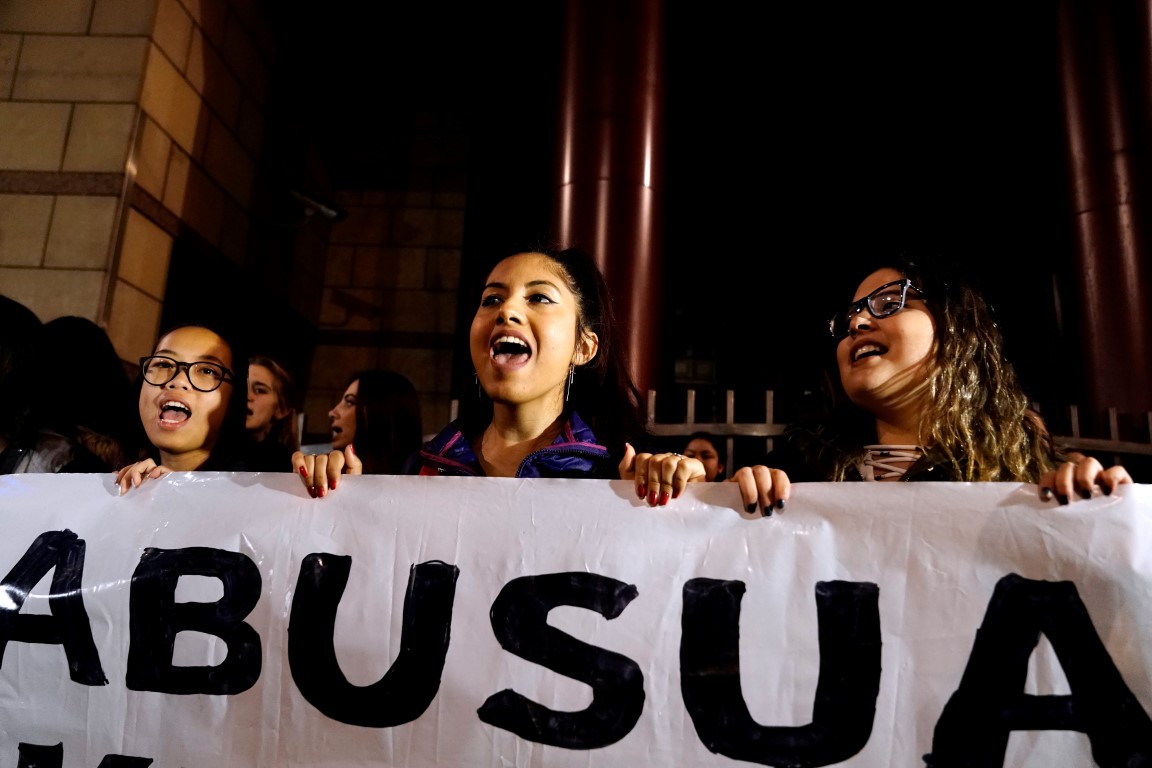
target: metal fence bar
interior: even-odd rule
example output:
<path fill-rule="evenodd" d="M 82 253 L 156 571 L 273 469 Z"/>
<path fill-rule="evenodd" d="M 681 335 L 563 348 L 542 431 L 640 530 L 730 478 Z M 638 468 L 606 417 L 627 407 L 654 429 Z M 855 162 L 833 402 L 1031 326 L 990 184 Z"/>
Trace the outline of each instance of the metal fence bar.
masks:
<path fill-rule="evenodd" d="M 765 390 L 765 422 L 735 422 L 735 393 L 731 389 L 726 392 L 726 420 L 722 422 L 696 422 L 695 417 L 696 390 L 688 389 L 687 394 L 687 410 L 684 422 L 656 422 L 656 390 L 648 391 L 647 426 L 650 433 L 658 436 L 687 437 L 695 431 L 705 431 L 726 438 L 727 466 L 729 476 L 733 470 L 734 437 L 765 437 L 767 452 L 773 448 L 773 438 L 783 434 L 788 425 L 774 423 L 774 391 Z M 1106 439 L 1082 436 L 1079 407 L 1073 404 L 1069 407 L 1071 436 L 1053 436 L 1055 443 L 1069 448 L 1118 454 L 1152 456 L 1152 411 L 1147 414 L 1150 438 L 1148 443 L 1120 439 L 1118 409 L 1108 408 L 1110 436 Z"/>
<path fill-rule="evenodd" d="M 788 425 L 774 423 L 774 391 L 765 390 L 765 420 L 761 422 L 735 422 L 735 392 L 727 389 L 725 405 L 726 420 L 722 422 L 697 422 L 695 418 L 696 390 L 688 389 L 686 397 L 686 416 L 683 422 L 656 422 L 656 390 L 649 390 L 647 394 L 647 428 L 650 434 L 665 437 L 687 437 L 697 431 L 709 432 L 725 439 L 726 467 L 729 477 L 734 469 L 734 440 L 738 437 L 764 437 L 766 451 L 772 451 L 774 438 L 782 435 Z M 1150 439 L 1148 443 L 1119 439 L 1119 417 L 1117 408 L 1108 408 L 1110 438 L 1090 438 L 1081 436 L 1079 406 L 1069 405 L 1071 436 L 1053 436 L 1055 443 L 1069 448 L 1107 453 L 1152 456 L 1152 411 L 1147 414 Z M 458 412 L 458 400 L 452 399 L 451 404 L 451 418 L 456 419 Z"/>

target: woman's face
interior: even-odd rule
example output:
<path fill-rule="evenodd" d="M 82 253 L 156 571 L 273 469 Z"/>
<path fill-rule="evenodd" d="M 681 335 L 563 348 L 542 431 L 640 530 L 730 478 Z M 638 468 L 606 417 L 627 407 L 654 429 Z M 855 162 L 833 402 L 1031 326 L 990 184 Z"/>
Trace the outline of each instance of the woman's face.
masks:
<path fill-rule="evenodd" d="M 254 440 L 261 441 L 266 437 L 276 420 L 282 419 L 287 415 L 278 403 L 280 399 L 276 389 L 276 379 L 270 370 L 265 366 L 253 363 L 248 370 L 248 384 L 247 411 L 245 425 L 247 431 Z"/>
<path fill-rule="evenodd" d="M 358 379 L 350 383 L 339 401 L 329 412 L 330 424 L 332 439 L 332 446 L 334 450 L 342 450 L 354 441 L 356 433 L 356 409 L 359 385 Z"/>
<path fill-rule="evenodd" d="M 597 342 L 595 334 L 588 333 L 577 343 L 578 304 L 559 266 L 543 253 L 523 253 L 503 259 L 489 276 L 471 326 L 470 343 L 472 361 L 483 389 L 494 402 L 512 405 L 539 403 L 560 413 L 563 407 L 565 388 L 570 366 L 584 364 L 596 354 Z"/>
<path fill-rule="evenodd" d="M 149 441 L 160 451 L 163 464 L 175 469 L 194 469 L 206 460 L 215 446 L 226 415 L 233 382 L 227 380 L 209 393 L 192 388 L 187 368 L 180 367 L 175 377 L 166 384 L 158 386 L 143 382 L 139 397 L 139 413 Z M 231 370 L 233 363 L 231 350 L 225 341 L 213 331 L 199 327 L 183 327 L 168 333 L 159 340 L 153 355 L 165 356 L 181 363 L 206 362 L 215 363 Z"/>
<path fill-rule="evenodd" d="M 838 342 L 836 353 L 841 382 L 849 398 L 857 405 L 871 411 L 886 404 L 900 404 L 908 397 L 922 390 L 929 374 L 935 350 L 935 321 L 922 299 L 910 290 L 903 308 L 888 317 L 876 318 L 865 308 L 850 320 L 848 335 Z M 881 286 L 900 279 L 904 276 L 892 268 L 883 268 L 869 275 L 859 286 L 853 301 L 864 298 Z"/>
<path fill-rule="evenodd" d="M 706 481 L 712 482 L 725 466 L 720 462 L 720 457 L 716 447 L 708 440 L 704 438 L 695 438 L 688 443 L 683 452 L 684 456 L 698 459 L 704 466 Z"/>

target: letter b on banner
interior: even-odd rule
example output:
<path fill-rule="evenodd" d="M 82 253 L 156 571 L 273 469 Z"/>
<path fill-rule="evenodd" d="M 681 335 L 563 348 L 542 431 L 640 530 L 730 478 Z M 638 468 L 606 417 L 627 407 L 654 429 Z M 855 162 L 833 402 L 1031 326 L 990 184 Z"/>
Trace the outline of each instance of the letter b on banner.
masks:
<path fill-rule="evenodd" d="M 259 600 L 262 580 L 256 565 L 243 554 L 211 548 L 195 547 L 171 550 L 146 548 L 132 579 L 130 602 L 130 643 L 125 684 L 131 689 L 176 694 L 237 694 L 249 689 L 259 677 L 261 666 L 261 640 L 254 629 L 242 621 Z M 227 645 L 227 656 L 219 666 L 176 666 L 172 663 L 176 635 L 181 631 L 198 631 L 218 637 Z M 212 603 L 176 603 L 175 594 L 179 578 L 188 575 L 216 577 L 223 582 L 224 594 L 219 601 Z"/>

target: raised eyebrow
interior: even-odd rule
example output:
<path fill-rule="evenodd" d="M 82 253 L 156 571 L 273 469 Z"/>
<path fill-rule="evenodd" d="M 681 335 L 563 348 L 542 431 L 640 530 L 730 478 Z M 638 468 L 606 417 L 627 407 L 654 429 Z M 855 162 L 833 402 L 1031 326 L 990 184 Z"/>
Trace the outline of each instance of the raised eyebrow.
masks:
<path fill-rule="evenodd" d="M 229 367 L 222 359 L 212 355 L 206 355 L 201 359 L 190 361 L 184 361 L 179 359 L 178 354 L 174 350 L 162 349 L 154 352 L 152 356 L 162 356 L 169 357 L 179 362 L 213 362 L 225 368 Z"/>
<path fill-rule="evenodd" d="M 558 291 L 560 290 L 559 285 L 551 281 L 542 279 L 530 281 L 524 285 L 528 288 L 533 288 L 541 286 L 546 286 Z M 508 285 L 500 282 L 492 282 L 485 285 L 485 290 L 494 289 L 509 290 Z"/>
<path fill-rule="evenodd" d="M 855 299 L 849 303 L 850 307 L 861 303 L 885 289 L 897 286 L 901 283 L 903 279 L 883 284 L 859 299 Z"/>
<path fill-rule="evenodd" d="M 542 286 L 547 286 L 559 292 L 560 290 L 560 286 L 552 281 L 546 280 L 536 280 L 527 282 L 526 287 L 532 288 Z"/>

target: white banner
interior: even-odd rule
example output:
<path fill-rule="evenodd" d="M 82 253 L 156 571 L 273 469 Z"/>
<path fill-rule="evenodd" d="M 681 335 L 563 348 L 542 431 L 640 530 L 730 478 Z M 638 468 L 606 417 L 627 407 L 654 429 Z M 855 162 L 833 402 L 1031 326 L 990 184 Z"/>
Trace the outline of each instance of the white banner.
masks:
<path fill-rule="evenodd" d="M 81 767 L 378 766 L 479 768 L 625 766 L 1128 766 L 1152 761 L 1152 486 L 1138 485 L 1064 507 L 1038 501 L 1034 487 L 1020 484 L 800 484 L 784 512 L 764 520 L 745 515 L 733 484 L 699 485 L 663 509 L 649 509 L 623 481 L 346 477 L 337 491 L 314 501 L 294 475 L 192 473 L 167 476 L 119 497 L 109 475 L 19 475 L 0 478 L 0 574 L 5 574 L 0 601 L 0 765 Z"/>

